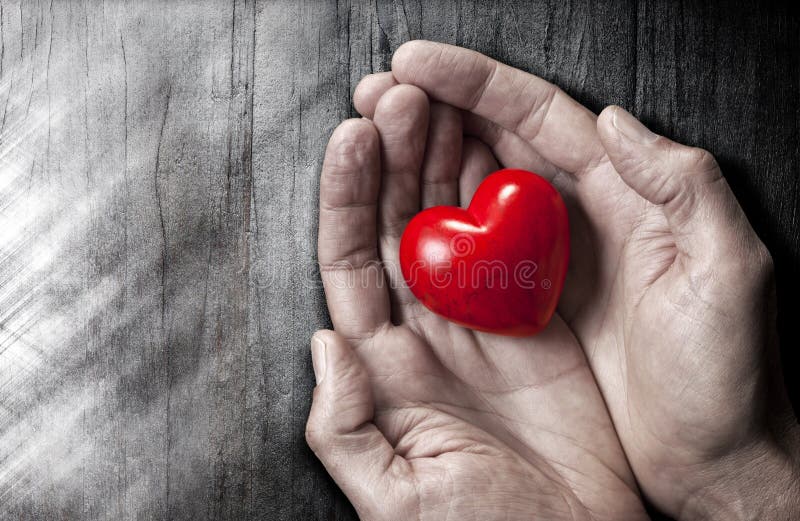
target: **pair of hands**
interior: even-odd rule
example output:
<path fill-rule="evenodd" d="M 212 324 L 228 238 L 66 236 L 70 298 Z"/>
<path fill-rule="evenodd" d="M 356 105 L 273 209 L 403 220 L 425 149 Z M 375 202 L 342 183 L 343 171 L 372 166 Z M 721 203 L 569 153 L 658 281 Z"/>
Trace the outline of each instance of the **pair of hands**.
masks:
<path fill-rule="evenodd" d="M 620 107 L 608 107 L 598 117 L 546 81 L 467 50 L 419 40 L 402 45 L 394 55 L 391 72 L 364 77 L 353 96 L 356 109 L 366 118 L 343 121 L 329 141 L 321 176 L 318 258 L 334 330 L 315 333 L 311 348 L 317 385 L 306 433 L 309 444 L 364 519 L 645 519 L 642 493 L 658 508 L 677 518 L 782 519 L 800 512 L 797 463 L 798 429 L 770 357 L 776 340 L 769 310 L 773 304 L 771 257 L 751 228 L 710 153 L 654 135 Z M 570 212 L 572 262 L 557 313 L 546 330 L 531 339 L 506 338 L 464 329 L 434 315 L 417 302 L 399 275 L 398 244 L 406 222 L 423 208 L 441 204 L 466 206 L 482 178 L 501 166 L 532 170 L 549 179 L 563 195 Z"/>

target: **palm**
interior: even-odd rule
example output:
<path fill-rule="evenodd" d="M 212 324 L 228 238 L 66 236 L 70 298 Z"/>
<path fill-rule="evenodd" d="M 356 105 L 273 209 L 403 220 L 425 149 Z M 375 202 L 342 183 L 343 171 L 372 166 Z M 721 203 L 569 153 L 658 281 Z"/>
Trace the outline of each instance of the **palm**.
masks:
<path fill-rule="evenodd" d="M 369 341 L 376 346 L 360 352 L 371 376 L 376 403 L 375 422 L 398 453 L 407 460 L 416 480 L 433 487 L 445 473 L 451 476 L 450 497 L 438 498 L 444 504 L 469 500 L 468 485 L 483 475 L 486 482 L 498 481 L 507 489 L 494 492 L 511 500 L 509 513 L 541 512 L 541 505 L 531 506 L 531 499 L 546 498 L 553 517 L 559 511 L 566 518 L 588 508 L 600 518 L 629 518 L 641 508 L 627 464 L 582 351 L 560 318 L 534 340 L 502 338 L 473 332 L 447 323 L 432 314 L 424 313 L 404 325 L 392 327 Z M 475 512 L 473 503 L 463 513 Z M 425 340 L 413 331 L 425 331 Z M 378 352 L 374 360 L 368 352 Z"/>
<path fill-rule="evenodd" d="M 398 274 L 398 240 L 406 220 L 423 206 L 466 203 L 480 180 L 498 166 L 488 146 L 476 140 L 464 141 L 460 112 L 441 105 L 432 107 L 428 132 L 428 102 L 423 93 L 411 87 L 399 87 L 384 95 L 373 116 L 380 142 L 362 122 L 350 122 L 331 140 L 322 179 L 319 252 L 329 307 L 336 329 L 352 341 L 370 377 L 375 424 L 402 461 L 399 465 L 403 483 L 415 482 L 415 487 L 392 487 L 396 502 L 416 502 L 416 508 L 436 518 L 438 508 L 463 504 L 462 514 L 485 518 L 476 507 L 482 501 L 494 509 L 501 497 L 511 519 L 547 511 L 549 518 L 583 518 L 582 512 L 604 519 L 634 518 L 643 514 L 635 483 L 581 346 L 566 323 L 557 315 L 546 330 L 533 339 L 516 339 L 478 333 L 453 325 L 420 306 Z M 473 497 L 477 485 L 488 487 L 485 497 Z M 382 269 L 374 269 L 378 259 Z"/>

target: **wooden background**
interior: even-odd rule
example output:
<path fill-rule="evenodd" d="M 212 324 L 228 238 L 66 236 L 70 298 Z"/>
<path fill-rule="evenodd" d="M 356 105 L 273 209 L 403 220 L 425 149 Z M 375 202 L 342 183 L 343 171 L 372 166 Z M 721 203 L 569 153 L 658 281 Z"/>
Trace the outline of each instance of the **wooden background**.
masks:
<path fill-rule="evenodd" d="M 800 255 L 800 26 L 796 12 L 755 2 L 649 1 L 314 1 L 113 1 L 26 0 L 0 3 L 0 372 L 0 519 L 352 519 L 353 511 L 306 447 L 303 435 L 313 382 L 308 343 L 312 331 L 330 325 L 315 268 L 316 203 L 320 161 L 327 138 L 337 122 L 354 114 L 349 97 L 362 75 L 387 69 L 394 49 L 405 40 L 423 37 L 473 48 L 556 82 L 595 111 L 612 102 L 627 107 L 661 133 L 712 150 L 777 263 L 784 362 L 798 404 Z"/>

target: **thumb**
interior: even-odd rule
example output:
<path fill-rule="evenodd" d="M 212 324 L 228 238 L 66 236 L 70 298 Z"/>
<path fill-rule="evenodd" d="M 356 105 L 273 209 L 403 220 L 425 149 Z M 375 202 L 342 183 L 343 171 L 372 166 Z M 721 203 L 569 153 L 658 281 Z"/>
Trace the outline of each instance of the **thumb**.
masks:
<path fill-rule="evenodd" d="M 398 476 L 393 467 L 402 465 L 406 461 L 395 455 L 394 449 L 372 421 L 374 406 L 371 384 L 366 370 L 357 355 L 343 338 L 333 331 L 320 330 L 312 338 L 311 345 L 312 359 L 317 386 L 314 391 L 313 401 L 306 428 L 306 438 L 309 445 L 330 474 L 350 500 L 362 519 L 380 519 L 383 512 L 392 512 L 390 492 L 393 484 L 388 482 L 389 476 Z"/>
<path fill-rule="evenodd" d="M 753 230 L 724 178 L 714 157 L 705 150 L 679 144 L 652 132 L 625 110 L 616 106 L 609 106 L 598 116 L 597 127 L 600 138 L 614 167 L 626 184 L 648 201 L 662 208 L 679 251 L 690 259 L 695 266 L 712 270 L 721 268 L 718 261 L 733 258 L 742 258 L 742 254 L 757 252 L 762 256 L 770 257 Z"/>

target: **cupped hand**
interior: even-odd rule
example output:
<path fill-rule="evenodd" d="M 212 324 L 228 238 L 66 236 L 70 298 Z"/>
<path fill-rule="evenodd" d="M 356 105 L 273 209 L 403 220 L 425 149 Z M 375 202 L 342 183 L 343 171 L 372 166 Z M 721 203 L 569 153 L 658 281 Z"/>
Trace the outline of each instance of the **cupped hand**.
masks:
<path fill-rule="evenodd" d="M 488 144 L 502 166 L 530 169 L 551 178 L 570 207 L 572 259 L 557 318 L 546 335 L 532 339 L 518 355 L 506 348 L 491 363 L 504 371 L 523 372 L 514 355 L 536 360 L 544 350 L 550 357 L 525 369 L 542 371 L 561 358 L 580 359 L 572 333 L 584 350 L 640 487 L 655 504 L 675 517 L 776 518 L 797 507 L 797 423 L 781 396 L 780 376 L 769 371 L 768 348 L 774 345 L 774 328 L 768 310 L 773 306 L 771 258 L 750 226 L 712 156 L 704 150 L 683 146 L 651 132 L 621 108 L 609 107 L 598 117 L 546 81 L 467 50 L 430 42 L 409 42 L 396 51 L 390 72 L 367 77 L 356 90 L 355 105 L 362 114 L 380 119 L 380 99 L 399 82 L 420 87 L 431 98 L 460 110 L 465 133 Z M 581 428 L 579 423 L 551 417 L 547 429 Z M 451 364 L 469 350 L 455 344 Z M 383 256 L 391 256 L 394 245 L 383 240 Z M 767 412 L 769 390 L 775 391 L 770 399 L 780 410 Z M 461 373 L 465 382 L 475 383 L 475 374 Z M 541 417 L 532 401 L 528 413 Z M 423 176 L 423 188 L 433 184 Z"/>
<path fill-rule="evenodd" d="M 482 178 L 499 167 L 490 148 L 480 140 L 464 137 L 465 127 L 460 111 L 444 104 L 430 104 L 424 92 L 415 86 L 386 86 L 373 100 L 369 118 L 344 121 L 335 131 L 328 145 L 321 176 L 318 257 L 328 305 L 335 331 L 318 331 L 311 343 L 317 385 L 305 435 L 311 447 L 364 519 L 638 519 L 646 517 L 632 475 L 581 345 L 565 322 L 557 315 L 545 331 L 530 339 L 508 338 L 473 332 L 445 321 L 420 305 L 403 282 L 398 265 L 398 244 L 406 222 L 425 206 L 466 204 Z"/>

